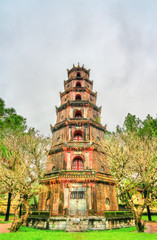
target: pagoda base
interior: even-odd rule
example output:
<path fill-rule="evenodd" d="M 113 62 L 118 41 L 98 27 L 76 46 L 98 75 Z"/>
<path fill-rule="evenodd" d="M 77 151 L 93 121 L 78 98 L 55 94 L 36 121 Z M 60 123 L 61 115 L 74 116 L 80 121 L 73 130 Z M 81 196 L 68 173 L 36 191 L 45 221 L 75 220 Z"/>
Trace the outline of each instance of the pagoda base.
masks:
<path fill-rule="evenodd" d="M 127 212 L 118 212 L 121 213 L 120 216 L 115 217 L 117 212 L 112 212 L 112 217 L 110 213 L 109 215 L 111 216 L 103 217 L 96 216 L 82 217 L 53 217 L 47 218 L 37 217 L 30 216 L 27 221 L 27 225 L 28 227 L 32 227 L 40 229 L 59 230 L 64 230 L 67 232 L 85 232 L 89 230 L 95 231 L 104 230 L 116 229 L 126 227 L 130 227 L 135 225 L 135 223 L 131 214 Z"/>

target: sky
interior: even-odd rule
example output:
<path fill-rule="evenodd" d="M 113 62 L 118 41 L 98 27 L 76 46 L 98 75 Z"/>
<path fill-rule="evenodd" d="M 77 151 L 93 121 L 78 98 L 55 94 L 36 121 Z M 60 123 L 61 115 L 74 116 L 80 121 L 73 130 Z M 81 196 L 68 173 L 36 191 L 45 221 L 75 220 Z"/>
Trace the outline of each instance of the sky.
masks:
<path fill-rule="evenodd" d="M 90 79 L 94 81 L 94 85 L 93 92 L 97 91 L 97 106 L 102 106 L 101 121 L 103 125 L 107 124 L 107 129 L 111 131 L 115 131 L 117 125 L 122 126 L 124 120 L 128 113 L 134 114 L 142 120 L 149 114 L 156 118 L 157 93 L 157 0 L 152 0 L 55 0 L 0 0 L 0 97 L 5 101 L 6 107 L 14 107 L 18 113 L 27 119 L 27 126 L 37 128 L 43 135 L 51 135 L 50 128 L 50 124 L 54 125 L 56 122 L 56 115 L 55 106 L 60 106 L 60 98 L 59 93 L 64 91 L 63 81 L 67 79 L 67 69 L 71 69 L 73 64 L 77 65 L 79 61 L 81 67 L 84 63 L 85 68 L 90 69 Z"/>

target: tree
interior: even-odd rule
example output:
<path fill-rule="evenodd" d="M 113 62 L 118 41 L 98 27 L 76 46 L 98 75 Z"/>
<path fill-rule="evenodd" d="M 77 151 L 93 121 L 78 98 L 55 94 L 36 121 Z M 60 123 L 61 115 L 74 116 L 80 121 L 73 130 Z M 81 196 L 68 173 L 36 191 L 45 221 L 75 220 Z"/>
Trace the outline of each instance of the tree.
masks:
<path fill-rule="evenodd" d="M 117 126 L 117 133 L 122 132 L 124 132 L 135 133 L 133 134 L 142 138 L 147 138 L 151 139 L 153 137 L 157 137 L 157 118 L 154 118 L 152 117 L 148 114 L 146 118 L 143 121 L 139 119 L 139 118 L 135 116 L 137 115 L 133 115 L 129 113 L 128 114 L 125 118 L 124 125 L 123 123 L 123 128 L 119 128 L 121 127 Z M 148 205 L 147 208 L 148 220 L 151 221 L 151 213 Z M 144 194 L 145 196 L 145 191 Z"/>
<path fill-rule="evenodd" d="M 122 128 L 121 129 L 118 125 L 117 128 L 117 132 L 122 132 L 120 131 L 127 132 L 132 132 L 136 135 L 140 137 L 146 137 L 150 138 L 153 137 L 157 137 L 157 118 L 154 118 L 148 114 L 144 120 L 143 121 L 139 119 L 139 118 L 135 116 L 137 115 L 133 115 L 129 113 L 128 114 L 125 118 L 124 123 Z"/>
<path fill-rule="evenodd" d="M 6 109 L 4 100 L 0 98 L 0 138 L 3 138 L 6 134 L 10 134 L 13 132 L 24 132 L 26 129 L 26 119 L 21 116 L 17 114 L 14 108 L 7 108 Z M 5 219 L 5 221 L 8 221 L 9 219 L 10 208 L 11 200 L 11 192 L 8 192 L 8 198 L 7 209 Z M 0 145 L 0 148 L 5 147 Z"/>
<path fill-rule="evenodd" d="M 150 139 L 146 138 L 142 138 L 130 132 L 119 132 L 121 133 L 114 134 L 105 140 L 101 145 L 101 150 L 105 155 L 105 156 L 111 164 L 112 173 L 114 177 L 117 181 L 118 195 L 123 203 L 133 212 L 135 219 L 136 226 L 138 231 L 144 231 L 144 225 L 141 221 L 142 214 L 145 207 L 149 206 L 156 196 L 157 192 L 157 138 L 152 138 Z M 137 206 L 134 198 L 140 189 L 144 194 L 144 198 L 142 203 Z"/>
<path fill-rule="evenodd" d="M 1 137 L 8 133 L 10 134 L 13 131 L 19 131 L 23 132 L 25 131 L 27 126 L 26 125 L 26 119 L 16 113 L 16 110 L 13 108 L 7 108 L 6 109 L 4 100 L 0 98 L 0 137 Z"/>
<path fill-rule="evenodd" d="M 0 179 L 3 184 L 8 191 L 11 192 L 13 199 L 16 199 L 16 205 L 14 208 L 14 220 L 11 227 L 11 231 L 17 231 L 20 227 L 27 219 L 31 212 L 30 199 L 39 193 L 41 189 L 40 179 L 43 175 L 44 170 L 47 156 L 47 148 L 49 144 L 49 139 L 42 137 L 38 132 L 30 130 L 26 133 L 12 134 L 9 136 L 6 135 L 1 141 L 4 147 L 0 151 Z M 26 213 L 18 219 L 17 217 L 19 209 L 22 203 L 25 207 Z"/>

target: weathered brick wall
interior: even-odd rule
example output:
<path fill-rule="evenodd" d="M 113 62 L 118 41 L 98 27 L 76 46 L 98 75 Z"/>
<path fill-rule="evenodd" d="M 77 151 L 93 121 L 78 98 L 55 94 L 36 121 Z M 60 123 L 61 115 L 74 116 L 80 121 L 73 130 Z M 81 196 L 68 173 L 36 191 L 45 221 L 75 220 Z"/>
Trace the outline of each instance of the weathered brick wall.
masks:
<path fill-rule="evenodd" d="M 104 169 L 104 173 L 110 174 L 110 167 L 108 162 L 104 157 L 104 155 L 99 153 L 100 152 L 94 151 L 93 152 L 93 164 L 92 162 L 93 169 L 99 172 L 102 171 L 101 168 L 103 165 Z"/>
<path fill-rule="evenodd" d="M 96 186 L 96 190 L 97 208 L 97 214 L 99 215 L 104 214 L 104 211 L 114 211 L 118 210 L 117 199 L 116 197 L 115 186 L 113 185 L 102 183 L 97 183 Z"/>
<path fill-rule="evenodd" d="M 100 140 L 104 140 L 105 136 L 105 135 L 104 131 L 99 129 L 92 126 L 90 126 L 90 140 L 96 142 L 94 141 L 99 141 L 100 143 Z"/>
<path fill-rule="evenodd" d="M 89 76 L 86 72 L 82 71 L 72 71 L 71 74 L 70 72 L 68 77 L 70 78 L 68 79 L 77 77 L 77 73 L 79 72 L 81 77 L 84 78 L 88 78 Z"/>
<path fill-rule="evenodd" d="M 58 143 L 67 141 L 67 127 L 62 127 L 64 128 L 61 128 L 54 132 L 52 137 L 52 141 L 53 145 L 51 146 L 53 146 Z"/>
<path fill-rule="evenodd" d="M 63 109 L 62 110 L 57 112 L 57 123 L 58 123 L 66 119 L 67 118 L 74 118 L 74 114 L 76 110 L 77 109 L 82 111 L 83 115 L 82 117 L 85 118 L 92 118 L 94 120 L 100 121 L 101 123 L 100 112 L 101 111 L 94 110 L 91 106 L 79 107 L 68 106 L 67 108 Z"/>
<path fill-rule="evenodd" d="M 56 170 L 65 169 L 64 162 L 64 152 L 63 151 L 53 154 L 49 155 L 48 158 L 46 168 L 46 173 L 51 173 L 52 171 L 52 169 L 54 166 Z"/>
<path fill-rule="evenodd" d="M 93 156 L 93 152 L 90 150 L 79 151 L 75 150 L 66 150 L 65 152 L 64 150 L 65 167 L 67 170 L 71 170 L 72 168 L 72 163 L 75 157 L 79 157 L 79 156 L 81 157 L 83 161 L 84 167 L 85 170 L 90 169 L 92 169 Z"/>

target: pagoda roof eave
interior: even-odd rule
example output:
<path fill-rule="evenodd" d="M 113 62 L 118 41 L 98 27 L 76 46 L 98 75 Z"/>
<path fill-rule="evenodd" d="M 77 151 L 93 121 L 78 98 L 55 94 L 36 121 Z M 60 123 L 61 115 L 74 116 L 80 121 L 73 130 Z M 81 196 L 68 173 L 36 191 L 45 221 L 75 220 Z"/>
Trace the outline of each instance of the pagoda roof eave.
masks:
<path fill-rule="evenodd" d="M 76 142 L 72 141 L 68 141 L 66 142 L 62 142 L 54 144 L 49 151 L 48 155 L 50 155 L 54 154 L 58 152 L 65 151 L 73 150 L 76 151 L 74 150 L 80 151 L 84 150 L 99 151 L 100 144 L 98 142 L 94 141 L 84 141 Z"/>
<path fill-rule="evenodd" d="M 58 171 L 53 173 L 47 174 L 45 174 L 45 178 L 41 180 L 44 184 L 49 183 L 54 184 L 60 182 L 58 183 L 65 182 L 88 182 L 86 183 L 93 182 L 99 182 L 111 184 L 116 185 L 117 181 L 116 180 L 112 178 L 110 174 L 102 173 L 97 172 L 93 170 L 73 171 L 65 170 L 61 170 L 63 171 Z"/>
<path fill-rule="evenodd" d="M 79 101 L 69 101 L 69 100 L 64 104 L 63 104 L 59 107 L 56 106 L 56 110 L 57 112 L 62 110 L 63 109 L 64 109 L 68 106 L 80 106 L 83 105 L 81 106 L 90 105 L 92 107 L 96 110 L 100 112 L 101 112 L 101 107 L 97 107 L 97 106 L 88 101 L 83 100 Z"/>
<path fill-rule="evenodd" d="M 66 80 L 64 80 L 64 85 L 69 83 L 70 81 L 75 80 L 79 81 L 84 80 L 91 84 L 92 86 L 93 84 L 93 80 L 89 80 L 89 78 L 83 77 L 85 78 L 81 77 L 74 78 L 76 77 L 72 77 Z"/>
<path fill-rule="evenodd" d="M 81 68 L 78 64 L 78 66 L 75 66 L 73 63 L 73 67 L 69 70 L 68 68 L 67 70 L 68 74 L 69 74 L 74 71 L 81 71 L 82 70 L 88 74 L 90 73 L 90 69 L 87 70 L 86 67 L 85 69 L 83 64 Z"/>
<path fill-rule="evenodd" d="M 91 119 L 86 118 L 82 118 L 78 119 L 74 118 L 71 118 L 67 119 L 63 120 L 65 121 L 60 122 L 53 126 L 51 125 L 50 124 L 51 130 L 52 133 L 63 127 L 67 126 L 68 125 L 90 125 L 95 127 L 96 128 L 105 132 L 106 130 L 106 126 L 107 125 L 103 126 L 99 123 L 90 118 Z"/>
<path fill-rule="evenodd" d="M 97 92 L 94 92 L 90 90 L 86 87 L 80 87 L 82 88 L 75 87 L 71 88 L 73 87 L 70 88 L 63 92 L 60 92 L 60 97 L 62 97 L 66 94 L 72 91 L 78 92 L 82 92 L 85 91 L 94 96 L 97 97 Z"/>

